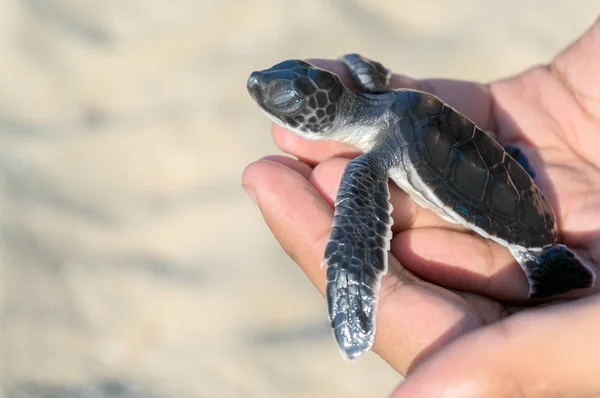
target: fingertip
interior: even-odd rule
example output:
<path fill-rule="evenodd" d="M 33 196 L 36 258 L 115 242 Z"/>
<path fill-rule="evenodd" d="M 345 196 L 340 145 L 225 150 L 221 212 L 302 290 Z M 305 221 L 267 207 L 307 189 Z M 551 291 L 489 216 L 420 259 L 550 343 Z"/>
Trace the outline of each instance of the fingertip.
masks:
<path fill-rule="evenodd" d="M 247 165 L 244 169 L 242 173 L 242 186 L 244 187 L 255 186 L 257 179 L 261 177 L 262 172 L 260 171 L 265 167 L 262 164 L 261 160 L 256 160 Z"/>
<path fill-rule="evenodd" d="M 284 183 L 288 183 L 299 178 L 305 179 L 309 176 L 311 171 L 310 167 L 297 160 L 280 156 L 267 156 L 251 163 L 246 166 L 242 174 L 242 186 L 258 206 L 261 197 L 275 190 Z"/>
<path fill-rule="evenodd" d="M 244 187 L 249 186 L 254 187 L 262 182 L 266 178 L 270 175 L 269 170 L 274 162 L 270 162 L 261 158 L 261 159 L 252 162 L 245 167 L 242 173 L 242 184 Z"/>
<path fill-rule="evenodd" d="M 308 179 L 311 174 L 313 170 L 311 166 L 297 159 L 292 158 L 287 156 L 277 155 L 270 155 L 262 158 L 260 160 L 278 163 L 298 173 L 304 177 L 304 178 Z"/>

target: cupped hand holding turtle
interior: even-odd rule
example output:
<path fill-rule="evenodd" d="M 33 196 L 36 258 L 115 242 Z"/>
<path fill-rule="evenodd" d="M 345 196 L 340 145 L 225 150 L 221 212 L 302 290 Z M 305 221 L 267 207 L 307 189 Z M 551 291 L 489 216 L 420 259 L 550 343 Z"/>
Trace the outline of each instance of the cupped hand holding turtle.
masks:
<path fill-rule="evenodd" d="M 408 377 L 393 394 L 399 397 L 515 397 L 547 397 L 551 396 L 592 397 L 600 395 L 600 346 L 596 339 L 600 326 L 600 298 L 594 289 L 571 292 L 545 305 L 527 299 L 528 286 L 525 276 L 506 248 L 468 232 L 460 226 L 448 224 L 431 212 L 419 207 L 392 183 L 390 187 L 394 219 L 389 272 L 383 280 L 377 321 L 378 327 L 374 350 L 397 370 Z M 473 120 L 478 126 L 494 133 L 500 142 L 516 144 L 528 158 L 537 175 L 535 181 L 554 206 L 563 242 L 596 267 L 600 265 L 600 76 L 600 23 L 596 23 L 584 36 L 556 57 L 552 64 L 534 68 L 516 76 L 486 85 L 448 80 L 414 80 L 394 74 L 390 86 L 412 88 L 433 93 Z M 300 160 L 275 155 L 252 163 L 244 172 L 243 184 L 259 207 L 268 225 L 291 258 L 299 264 L 323 295 L 325 288 L 325 269 L 320 266 L 331 228 L 336 191 L 344 167 L 357 153 L 355 149 L 335 142 L 309 142 L 275 125 L 273 138 L 281 149 Z M 339 62 L 322 60 L 314 63 L 335 72 L 349 83 L 347 72 Z M 503 302 L 531 307 L 509 316 Z"/>

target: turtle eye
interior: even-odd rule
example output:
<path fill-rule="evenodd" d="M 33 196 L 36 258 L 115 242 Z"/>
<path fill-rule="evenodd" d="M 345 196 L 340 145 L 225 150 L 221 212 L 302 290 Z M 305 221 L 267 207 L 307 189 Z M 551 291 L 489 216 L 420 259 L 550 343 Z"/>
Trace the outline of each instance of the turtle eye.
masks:
<path fill-rule="evenodd" d="M 269 104 L 274 110 L 287 115 L 294 114 L 302 108 L 304 104 L 304 98 L 289 81 L 276 81 L 269 87 L 270 99 Z"/>

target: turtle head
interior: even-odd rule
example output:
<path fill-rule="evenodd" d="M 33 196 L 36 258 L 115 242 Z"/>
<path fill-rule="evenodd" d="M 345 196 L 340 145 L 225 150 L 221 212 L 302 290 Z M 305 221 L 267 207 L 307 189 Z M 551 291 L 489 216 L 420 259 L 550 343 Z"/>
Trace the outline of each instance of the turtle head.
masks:
<path fill-rule="evenodd" d="M 250 94 L 262 109 L 277 123 L 308 139 L 326 139 L 335 128 L 336 122 L 346 90 L 337 75 L 300 60 L 289 60 L 262 71 L 253 72 L 248 79 L 247 88 Z"/>

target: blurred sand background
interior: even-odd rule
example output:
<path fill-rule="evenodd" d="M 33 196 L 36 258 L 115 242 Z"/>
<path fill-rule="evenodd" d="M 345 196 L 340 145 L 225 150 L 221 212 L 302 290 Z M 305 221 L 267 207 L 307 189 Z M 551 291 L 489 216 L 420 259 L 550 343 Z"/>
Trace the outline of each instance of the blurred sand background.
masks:
<path fill-rule="evenodd" d="M 341 360 L 328 329 L 323 300 L 297 267 L 287 258 L 240 187 L 242 167 L 261 156 L 278 152 L 270 140 L 269 122 L 244 91 L 247 74 L 288 58 L 334 57 L 347 52 L 359 52 L 383 62 L 397 72 L 419 77 L 448 77 L 485 81 L 511 74 L 535 63 L 545 62 L 585 30 L 597 17 L 600 7 L 598 0 L 481 1 L 400 1 L 151 0 L 1 0 L 0 5 L 0 227 L 2 242 L 0 277 L 0 397 L 347 397 L 386 396 L 401 378 L 373 353 L 352 365 Z"/>

